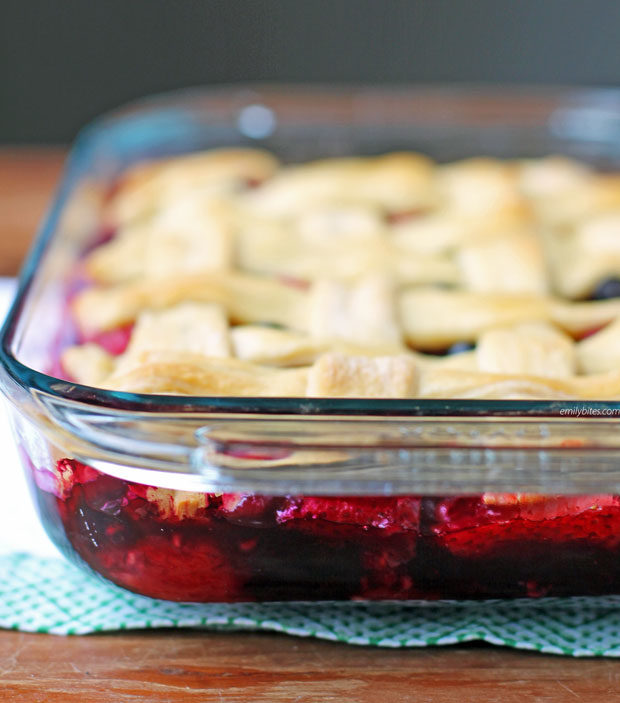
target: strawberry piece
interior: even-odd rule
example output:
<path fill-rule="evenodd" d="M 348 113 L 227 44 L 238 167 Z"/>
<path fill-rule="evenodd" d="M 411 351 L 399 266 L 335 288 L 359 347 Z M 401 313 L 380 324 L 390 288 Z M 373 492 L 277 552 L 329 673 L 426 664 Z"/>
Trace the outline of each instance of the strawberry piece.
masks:
<path fill-rule="evenodd" d="M 178 601 L 196 602 L 240 600 L 242 593 L 242 578 L 232 567 L 230 557 L 222 552 L 215 544 L 204 537 L 185 540 L 181 532 L 159 536 L 153 533 L 129 550 L 108 548 L 103 555 L 99 555 L 100 561 L 97 567 L 105 576 L 119 585 L 150 597 Z"/>
<path fill-rule="evenodd" d="M 269 446 L 265 447 L 258 445 L 242 445 L 240 444 L 230 448 L 220 453 L 236 458 L 249 460 L 264 461 L 275 461 L 289 457 L 294 452 L 287 448 Z"/>
<path fill-rule="evenodd" d="M 311 497 L 291 498 L 277 513 L 278 522 L 285 523 L 292 521 L 324 521 L 331 523 L 356 526 L 364 529 L 377 528 L 388 534 L 418 530 L 420 514 L 420 498 L 411 496 L 401 497 Z"/>
<path fill-rule="evenodd" d="M 102 331 L 86 337 L 82 337 L 79 341 L 81 343 L 94 343 L 100 346 L 112 355 L 117 356 L 123 353 L 126 349 L 129 343 L 134 325 L 135 323 L 131 322 L 111 330 Z"/>
<path fill-rule="evenodd" d="M 65 458 L 57 461 L 57 471 L 62 476 L 64 483 L 68 484 L 70 482 L 71 484 L 80 483 L 82 484 L 92 482 L 102 475 L 100 472 L 89 466 L 75 460 Z"/>
<path fill-rule="evenodd" d="M 275 526 L 275 509 L 279 500 L 266 496 L 238 493 L 222 494 L 220 506 L 217 513 L 229 521 L 244 525 L 259 527 Z"/>
<path fill-rule="evenodd" d="M 597 333 L 602 330 L 605 325 L 600 325 L 588 329 L 580 333 L 573 334 L 575 341 L 581 341 Z"/>
<path fill-rule="evenodd" d="M 34 479 L 38 487 L 47 492 L 51 493 L 64 500 L 68 497 L 75 486 L 90 483 L 102 476 L 99 472 L 89 466 L 74 460 L 65 458 L 58 461 L 53 471 L 36 468 L 29 459 L 28 462 L 33 472 Z"/>
<path fill-rule="evenodd" d="M 302 290 L 306 290 L 310 288 L 310 282 L 304 279 L 299 278 L 287 275 L 279 275 L 278 280 L 282 283 L 291 287 L 296 288 Z"/>
<path fill-rule="evenodd" d="M 244 558 L 239 556 L 242 550 L 233 539 L 225 546 L 214 532 L 211 522 L 202 517 L 180 520 L 173 516 L 166 520 L 160 520 L 157 505 L 139 494 L 144 491 L 147 496 L 150 487 L 143 487 L 95 472 L 96 479 L 83 483 L 75 482 L 67 499 L 56 503 L 67 537 L 76 553 L 94 569 L 116 584 L 148 596 L 178 601 L 218 601 L 250 599 L 243 591 L 244 576 L 243 571 Z M 78 472 L 88 478 L 87 466 L 77 465 Z"/>
<path fill-rule="evenodd" d="M 371 543 L 363 544 L 366 548 L 362 555 L 364 573 L 360 583 L 360 598 L 373 599 L 403 599 L 414 598 L 419 595 L 409 569 L 411 561 L 415 556 L 418 538 L 410 533 L 402 533 L 383 538 L 375 545 Z"/>
<path fill-rule="evenodd" d="M 392 225 L 399 224 L 419 217 L 425 214 L 425 210 L 422 208 L 412 208 L 412 209 L 390 213 L 389 212 L 386 216 L 387 223 Z"/>
<path fill-rule="evenodd" d="M 611 547 L 620 544 L 620 499 L 607 495 L 579 496 L 544 496 L 529 494 L 485 494 L 481 496 L 449 498 L 436 503 L 432 532 L 438 537 L 441 544 L 457 556 L 477 556 L 500 549 L 505 549 L 507 544 L 519 542 L 558 543 L 574 542 Z"/>

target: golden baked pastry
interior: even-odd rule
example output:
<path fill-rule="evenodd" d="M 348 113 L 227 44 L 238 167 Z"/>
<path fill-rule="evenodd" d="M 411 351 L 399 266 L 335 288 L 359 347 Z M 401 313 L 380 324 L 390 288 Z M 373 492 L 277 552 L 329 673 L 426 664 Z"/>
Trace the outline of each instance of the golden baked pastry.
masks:
<path fill-rule="evenodd" d="M 87 255 L 84 265 L 91 284 L 75 298 L 71 307 L 81 335 L 80 343 L 65 350 L 62 359 L 67 376 L 79 383 L 130 392 L 199 395 L 392 398 L 620 399 L 620 280 L 620 190 L 620 178 L 561 157 L 514 161 L 477 158 L 441 166 L 416 153 L 396 153 L 375 157 L 330 159 L 285 167 L 265 151 L 238 148 L 217 150 L 136 166 L 121 178 L 101 218 L 116 234 Z M 100 340 L 119 328 L 132 331 L 122 353 L 111 353 Z"/>

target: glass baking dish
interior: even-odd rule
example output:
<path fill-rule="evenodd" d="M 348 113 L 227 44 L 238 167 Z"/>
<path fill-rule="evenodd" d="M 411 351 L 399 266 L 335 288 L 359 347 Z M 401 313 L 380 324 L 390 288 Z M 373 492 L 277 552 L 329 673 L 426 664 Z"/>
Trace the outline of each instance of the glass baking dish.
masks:
<path fill-rule="evenodd" d="M 261 145 L 291 163 L 319 157 L 413 149 L 444 161 L 485 154 L 500 157 L 573 156 L 607 170 L 620 167 L 620 92 L 612 90 L 500 89 L 487 87 L 325 88 L 241 87 L 191 91 L 145 100 L 104 118 L 82 132 L 70 156 L 60 188 L 23 271 L 17 297 L 3 328 L 1 342 L 1 385 L 9 403 L 15 436 L 37 508 L 48 533 L 68 558 L 123 587 L 153 597 L 179 601 L 205 601 L 477 598 L 620 593 L 620 402 L 323 399 L 198 397 L 120 393 L 77 385 L 58 378 L 58 351 L 74 339 L 66 313 L 72 274 L 81 255 L 101 238 L 100 211 L 105 194 L 125 168 L 142 160 L 220 146 Z"/>

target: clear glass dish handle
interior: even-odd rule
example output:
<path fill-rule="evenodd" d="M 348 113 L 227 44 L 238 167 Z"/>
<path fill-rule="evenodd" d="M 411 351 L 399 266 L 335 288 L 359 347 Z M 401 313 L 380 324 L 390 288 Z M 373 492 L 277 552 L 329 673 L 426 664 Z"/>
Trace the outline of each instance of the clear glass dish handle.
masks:
<path fill-rule="evenodd" d="M 620 435 L 617 421 L 613 424 L 619 443 L 597 446 L 598 435 L 609 437 L 609 428 L 582 420 L 542 423 L 538 420 L 516 420 L 491 435 L 477 418 L 365 418 L 337 421 L 320 418 L 283 418 L 214 417 L 178 415 L 128 413 L 106 408 L 98 408 L 39 394 L 36 405 L 41 411 L 33 424 L 51 443 L 84 463 L 126 480 L 184 490 L 250 492 L 269 494 L 381 495 L 404 494 L 473 494 L 487 491 L 556 494 L 620 493 Z M 571 430 L 578 435 L 567 445 Z"/>

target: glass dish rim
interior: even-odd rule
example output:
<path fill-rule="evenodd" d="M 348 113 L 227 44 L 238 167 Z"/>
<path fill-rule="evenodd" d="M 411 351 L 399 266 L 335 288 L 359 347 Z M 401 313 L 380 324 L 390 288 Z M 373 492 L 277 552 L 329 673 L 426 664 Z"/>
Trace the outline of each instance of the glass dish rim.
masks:
<path fill-rule="evenodd" d="M 562 416 L 568 420 L 576 408 L 587 406 L 604 422 L 620 415 L 620 401 L 578 400 L 524 400 L 331 398 L 195 396 L 141 394 L 113 391 L 68 382 L 29 367 L 18 360 L 11 348 L 27 295 L 35 280 L 39 264 L 57 233 L 58 222 L 69 197 L 87 169 L 90 145 L 113 124 L 137 113 L 155 112 L 180 100 L 190 103 L 193 99 L 232 98 L 244 90 L 259 96 L 263 92 L 273 95 L 316 95 L 322 92 L 353 98 L 372 93 L 400 95 L 449 95 L 456 98 L 472 97 L 477 93 L 500 98 L 549 95 L 586 100 L 601 99 L 607 108 L 612 98 L 620 113 L 620 89 L 616 87 L 547 85 L 464 83 L 441 83 L 384 85 L 362 84 L 272 84 L 259 82 L 183 88 L 137 99 L 105 113 L 84 127 L 71 147 L 53 198 L 20 272 L 17 292 L 0 331 L 0 365 L 16 385 L 29 392 L 42 393 L 56 399 L 115 410 L 160 414 L 176 413 L 218 413 L 252 415 L 285 415 L 300 419 L 309 416 L 429 418 L 436 417 L 469 418 L 549 418 Z"/>

